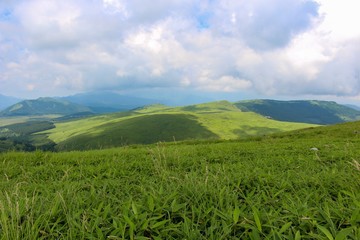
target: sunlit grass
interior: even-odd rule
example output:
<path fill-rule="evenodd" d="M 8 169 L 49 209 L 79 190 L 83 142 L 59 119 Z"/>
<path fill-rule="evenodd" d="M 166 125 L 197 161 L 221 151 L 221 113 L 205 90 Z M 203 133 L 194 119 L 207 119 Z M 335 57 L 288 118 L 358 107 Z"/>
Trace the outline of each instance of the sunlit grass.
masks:
<path fill-rule="evenodd" d="M 266 137 L 256 137 L 247 140 L 231 141 L 195 142 L 165 144 L 161 143 L 145 146 L 130 146 L 105 150 L 78 152 L 54 153 L 37 152 L 33 153 L 19 153 L 13 152 L 0 154 L 0 239 L 7 239 L 337 239 L 360 239 L 360 173 L 356 167 L 360 154 L 360 136 L 354 131 L 360 128 L 359 122 L 340 125 L 317 128 Z M 317 147 L 317 152 L 309 149 Z"/>
<path fill-rule="evenodd" d="M 8 117 L 1 117 L 0 120 L 0 127 L 12 124 L 21 123 L 23 123 L 32 120 L 44 120 L 53 119 L 61 116 L 62 115 L 58 115 L 52 114 L 54 115 L 50 115 L 32 116 L 26 116 Z"/>
<path fill-rule="evenodd" d="M 121 146 L 127 143 L 153 143 L 159 141 L 169 141 L 169 138 L 160 139 L 162 128 L 161 123 L 157 126 L 152 125 L 151 119 L 160 119 L 155 116 L 162 116 L 161 122 L 165 124 L 168 118 L 168 124 L 177 125 L 173 121 L 175 118 L 182 119 L 181 117 L 186 115 L 189 120 L 195 120 L 193 129 L 199 129 L 199 133 L 192 132 L 185 137 L 182 128 L 167 129 L 167 133 L 171 135 L 171 140 L 176 139 L 186 140 L 195 139 L 204 139 L 211 135 L 221 139 L 231 139 L 244 138 L 250 136 L 256 136 L 279 132 L 289 131 L 308 127 L 317 126 L 309 124 L 284 122 L 272 120 L 251 112 L 242 112 L 229 102 L 222 101 L 211 103 L 201 104 L 190 106 L 173 108 L 160 105 L 151 106 L 139 109 L 132 112 L 102 115 L 78 120 L 60 123 L 56 123 L 56 128 L 45 132 L 51 140 L 61 145 L 79 145 L 79 148 L 70 148 L 73 149 L 106 148 L 114 146 Z M 148 126 L 149 131 L 141 132 L 134 132 L 130 138 L 124 126 L 135 125 L 140 122 L 142 125 L 134 128 L 142 128 Z M 201 133 L 200 125 L 213 134 L 205 135 Z M 85 142 L 81 144 L 82 139 L 88 139 L 93 138 L 93 143 Z M 143 120 L 150 119 L 148 124 Z M 145 141 L 139 141 L 145 138 L 150 139 Z M 86 144 L 86 148 L 80 146 Z M 137 142 L 133 139 L 139 139 Z M 109 139 L 113 140 L 109 143 Z"/>

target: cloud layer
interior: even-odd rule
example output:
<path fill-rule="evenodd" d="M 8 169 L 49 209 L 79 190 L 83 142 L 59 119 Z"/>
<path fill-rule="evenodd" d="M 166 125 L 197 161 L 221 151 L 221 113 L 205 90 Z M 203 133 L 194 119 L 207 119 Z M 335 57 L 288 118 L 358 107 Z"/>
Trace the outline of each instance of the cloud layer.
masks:
<path fill-rule="evenodd" d="M 360 21 L 359 14 L 354 10 L 360 7 L 356 0 L 333 1 L 317 0 L 262 0 L 244 1 L 222 0 L 217 1 L 205 0 L 196 1 L 186 0 L 155 0 L 146 2 L 138 0 L 65 0 L 59 1 L 37 0 L 26 0 L 9 1 L 0 2 L 0 91 L 4 94 L 20 96 L 62 95 L 80 91 L 103 90 L 122 90 L 170 88 L 175 89 L 193 89 L 206 92 L 244 92 L 249 91 L 268 96 L 335 95 L 333 96 L 360 97 L 360 32 L 355 23 Z"/>

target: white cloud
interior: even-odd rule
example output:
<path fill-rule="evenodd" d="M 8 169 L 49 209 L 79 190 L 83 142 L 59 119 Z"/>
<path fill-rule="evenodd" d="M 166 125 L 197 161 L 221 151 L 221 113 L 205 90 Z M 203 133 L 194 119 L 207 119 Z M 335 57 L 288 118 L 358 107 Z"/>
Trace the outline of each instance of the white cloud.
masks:
<path fill-rule="evenodd" d="M 115 14 L 119 13 L 124 15 L 125 18 L 129 17 L 129 14 L 127 9 L 123 1 L 119 0 L 101 0 L 103 1 L 103 5 L 106 11 L 111 14 Z"/>
<path fill-rule="evenodd" d="M 209 85 L 201 86 L 200 88 L 205 90 L 219 92 L 234 92 L 236 91 L 249 89 L 252 85 L 250 81 L 243 79 L 236 78 L 232 76 L 223 76 L 219 78 L 219 79 L 207 81 Z"/>
<path fill-rule="evenodd" d="M 335 1 L 319 0 L 268 0 L 238 1 L 228 0 L 218 1 L 202 0 L 198 1 L 184 0 L 157 0 L 145 2 L 140 0 L 65 0 L 61 1 L 34 0 L 30 1 L 1 1 L 0 6 L 0 76 L 1 92 L 16 95 L 26 95 L 27 86 L 33 85 L 30 95 L 60 95 L 84 90 L 109 89 L 125 90 L 151 88 L 181 88 L 215 92 L 254 91 L 263 95 L 302 95 L 306 94 L 356 96 L 360 94 L 360 85 L 358 76 L 359 64 L 360 29 L 355 26 L 360 20 L 358 12 L 359 4 L 356 0 Z"/>

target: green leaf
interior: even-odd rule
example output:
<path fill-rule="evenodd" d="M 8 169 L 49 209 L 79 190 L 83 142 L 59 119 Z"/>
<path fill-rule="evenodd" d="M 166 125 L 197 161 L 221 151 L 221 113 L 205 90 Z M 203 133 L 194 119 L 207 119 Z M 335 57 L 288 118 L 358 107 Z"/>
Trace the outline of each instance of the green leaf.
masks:
<path fill-rule="evenodd" d="M 148 203 L 149 210 L 153 212 L 154 211 L 154 207 L 155 207 L 153 196 L 152 198 L 151 194 L 148 198 L 147 204 Z"/>
<path fill-rule="evenodd" d="M 295 240 L 301 240 L 301 236 L 300 231 L 297 231 L 295 235 Z"/>
<path fill-rule="evenodd" d="M 261 238 L 258 232 L 259 231 L 252 231 L 250 235 L 249 234 L 250 239 L 255 240 L 261 240 Z"/>
<path fill-rule="evenodd" d="M 164 225 L 168 222 L 170 221 L 168 220 L 165 220 L 158 222 L 151 226 L 152 230 L 153 229 L 160 227 Z"/>
<path fill-rule="evenodd" d="M 146 230 L 148 227 L 150 220 L 148 219 L 146 220 L 145 221 L 142 225 L 141 228 L 141 230 Z"/>
<path fill-rule="evenodd" d="M 292 224 L 292 222 L 289 222 L 287 223 L 281 227 L 280 231 L 279 232 L 280 234 L 283 233 L 288 229 L 289 229 Z"/>
<path fill-rule="evenodd" d="M 360 222 L 360 209 L 357 209 L 353 211 L 350 221 L 351 225 L 355 226 L 358 224 L 356 224 L 359 220 Z"/>
<path fill-rule="evenodd" d="M 128 216 L 125 215 L 123 216 L 125 221 L 127 222 L 125 223 L 128 223 L 130 227 L 130 229 L 135 229 L 136 226 L 135 225 Z"/>
<path fill-rule="evenodd" d="M 335 240 L 341 240 L 346 239 L 346 238 L 353 230 L 353 228 L 351 227 L 349 228 L 344 229 L 337 233 L 336 238 L 335 236 Z"/>
<path fill-rule="evenodd" d="M 238 206 L 236 206 L 233 212 L 233 219 L 235 225 L 237 222 L 238 222 L 240 214 L 240 210 Z"/>
<path fill-rule="evenodd" d="M 133 201 L 132 203 L 132 209 L 134 214 L 137 215 L 138 215 L 138 211 L 135 203 Z"/>
<path fill-rule="evenodd" d="M 334 240 L 333 236 L 332 235 L 329 230 L 322 226 L 318 225 L 317 224 L 318 229 L 325 234 L 328 239 L 330 240 Z"/>
<path fill-rule="evenodd" d="M 171 211 L 173 212 L 177 212 L 182 208 L 184 207 L 184 204 L 178 204 L 176 201 L 176 199 L 174 199 L 171 204 Z"/>
<path fill-rule="evenodd" d="M 262 227 L 259 215 L 259 211 L 254 207 L 252 207 L 254 218 L 256 225 L 259 231 L 262 232 Z"/>

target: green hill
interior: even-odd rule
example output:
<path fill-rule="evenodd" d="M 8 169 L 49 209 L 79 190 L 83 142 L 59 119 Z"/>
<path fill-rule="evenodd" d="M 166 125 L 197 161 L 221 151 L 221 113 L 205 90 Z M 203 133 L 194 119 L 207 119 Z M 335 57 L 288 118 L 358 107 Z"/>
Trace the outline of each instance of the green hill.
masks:
<path fill-rule="evenodd" d="M 332 102 L 326 101 L 307 101 L 303 100 L 299 101 L 287 101 L 265 100 L 250 100 L 248 101 L 240 101 L 233 104 L 243 111 L 255 112 L 264 116 L 267 116 L 279 121 L 300 122 L 316 124 L 333 124 L 348 121 L 360 120 L 360 111 L 358 111 L 349 107 Z"/>
<path fill-rule="evenodd" d="M 226 141 L 209 141 L 162 143 L 144 146 L 135 146 L 93 151 L 51 153 L 37 151 L 33 153 L 14 152 L 0 153 L 0 239 L 194 239 L 198 240 L 235 239 L 313 239 L 360 240 L 360 121 L 329 126 L 320 127 L 240 140 Z M 115 122 L 117 118 L 130 117 L 136 113 L 125 115 L 102 116 Z M 157 115 L 144 115 L 149 118 Z"/>
<path fill-rule="evenodd" d="M 64 100 L 60 100 L 52 98 L 39 98 L 35 100 L 25 100 L 18 103 L 7 108 L 0 113 L 0 117 L 21 116 L 29 116 L 46 115 L 55 114 L 62 115 L 66 115 L 83 112 L 91 112 L 91 110 L 87 107 L 73 103 Z"/>
<path fill-rule="evenodd" d="M 124 121 L 106 123 L 92 129 L 92 133 L 82 133 L 63 141 L 58 144 L 58 149 L 64 149 L 68 150 L 79 149 L 92 149 L 97 148 L 122 146 L 132 144 L 146 144 L 163 141 L 178 141 L 190 139 L 199 139 L 218 138 L 215 134 L 199 124 L 192 115 L 180 114 L 155 114 L 153 115 L 147 115 L 139 117 L 125 119 Z M 94 134 L 94 132 L 101 132 L 98 134 Z"/>
<path fill-rule="evenodd" d="M 131 144 L 147 144 L 162 141 L 173 141 L 203 139 L 235 139 L 286 131 L 314 126 L 309 124 L 282 122 L 269 119 L 255 113 L 241 111 L 232 104 L 226 101 L 217 102 L 181 107 L 167 107 L 163 105 L 151 105 L 128 112 L 102 115 L 79 120 L 55 123 L 57 127 L 46 132 L 51 140 L 57 143 L 59 150 L 90 149 L 106 148 Z"/>
<path fill-rule="evenodd" d="M 22 100 L 16 98 L 7 96 L 0 94 L 0 111 L 20 101 Z"/>

